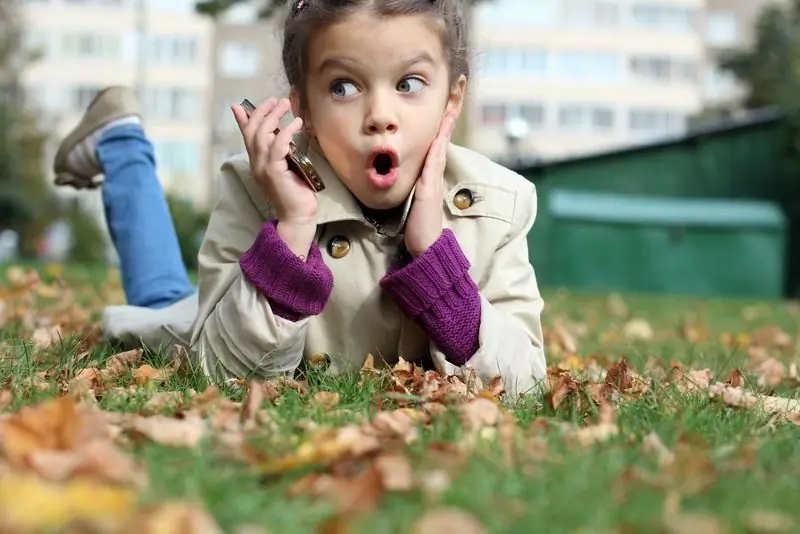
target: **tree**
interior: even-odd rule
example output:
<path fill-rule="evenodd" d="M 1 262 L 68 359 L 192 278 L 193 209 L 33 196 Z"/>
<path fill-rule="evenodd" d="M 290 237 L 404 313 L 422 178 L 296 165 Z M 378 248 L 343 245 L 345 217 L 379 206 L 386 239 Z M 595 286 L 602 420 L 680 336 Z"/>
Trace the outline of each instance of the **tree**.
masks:
<path fill-rule="evenodd" d="M 745 85 L 747 93 L 742 103 L 747 108 L 756 108 L 775 105 L 794 108 L 800 100 L 800 0 L 793 0 L 786 5 L 772 4 L 765 6 L 758 17 L 755 28 L 755 38 L 751 48 L 721 52 L 718 62 L 719 69 L 728 71 Z"/>
<path fill-rule="evenodd" d="M 198 0 L 195 4 L 196 12 L 210 17 L 216 19 L 230 9 L 236 5 L 250 2 L 253 0 Z M 261 6 L 258 12 L 258 19 L 269 19 L 287 7 L 287 3 L 297 1 L 295 0 L 262 0 Z M 467 104 L 469 98 L 469 94 L 467 94 L 462 114 L 455 131 L 453 135 L 453 141 L 458 144 L 466 145 L 469 119 L 468 114 L 469 107 Z M 469 0 L 468 3 L 470 9 L 476 5 L 489 0 Z"/>

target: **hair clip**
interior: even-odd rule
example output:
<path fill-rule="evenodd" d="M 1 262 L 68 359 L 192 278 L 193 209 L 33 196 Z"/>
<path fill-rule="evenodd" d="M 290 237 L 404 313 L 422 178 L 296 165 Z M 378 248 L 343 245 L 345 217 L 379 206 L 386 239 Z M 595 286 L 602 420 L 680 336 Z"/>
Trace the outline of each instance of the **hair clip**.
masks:
<path fill-rule="evenodd" d="M 302 11 L 308 4 L 307 0 L 297 0 L 297 1 L 294 8 L 294 13 L 296 14 Z"/>

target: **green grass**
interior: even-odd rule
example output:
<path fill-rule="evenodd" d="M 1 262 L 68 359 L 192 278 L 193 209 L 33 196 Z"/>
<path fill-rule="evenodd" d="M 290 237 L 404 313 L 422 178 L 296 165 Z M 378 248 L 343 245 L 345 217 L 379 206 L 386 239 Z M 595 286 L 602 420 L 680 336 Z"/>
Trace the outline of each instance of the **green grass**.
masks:
<path fill-rule="evenodd" d="M 416 489 L 385 494 L 375 511 L 352 519 L 349 532 L 390 533 L 407 532 L 425 510 L 449 504 L 471 512 L 492 533 L 658 532 L 661 528 L 668 489 L 640 479 L 655 478 L 659 472 L 657 458 L 643 446 L 644 437 L 654 432 L 671 451 L 686 442 L 688 467 L 676 467 L 678 475 L 695 482 L 703 471 L 691 462 L 706 459 L 713 474 L 709 487 L 681 491 L 683 511 L 714 515 L 729 532 L 753 532 L 748 520 L 754 512 L 770 509 L 800 521 L 797 505 L 800 475 L 800 428 L 755 410 L 737 410 L 709 400 L 707 395 L 684 395 L 667 387 L 622 402 L 618 409 L 619 435 L 589 448 L 573 445 L 558 432 L 537 430 L 543 421 L 565 421 L 578 426 L 588 418 L 570 409 L 549 410 L 541 399 L 527 399 L 511 407 L 522 435 L 542 441 L 520 447 L 515 465 L 507 466 L 496 447 L 480 447 L 453 471 L 452 485 L 440 494 Z M 721 382 L 733 368 L 748 369 L 747 348 L 722 344 L 721 335 L 752 334 L 765 326 L 779 326 L 796 340 L 800 311 L 796 303 L 713 301 L 674 297 L 624 296 L 625 309 L 611 303 L 608 295 L 578 295 L 563 291 L 546 291 L 545 324 L 549 335 L 559 323 L 575 334 L 581 357 L 598 356 L 613 363 L 624 357 L 640 374 L 649 359 L 682 363 L 688 368 L 710 368 Z M 331 501 L 287 496 L 290 486 L 311 468 L 266 479 L 248 464 L 224 458 L 209 440 L 194 448 L 172 448 L 144 442 L 127 451 L 147 466 L 151 485 L 141 496 L 148 505 L 179 499 L 202 503 L 227 533 L 244 524 L 266 525 L 268 532 L 321 532 L 321 525 L 336 512 Z M 310 390 L 306 397 L 290 389 L 277 402 L 263 404 L 277 426 L 268 435 L 269 453 L 292 452 L 303 433 L 299 421 L 337 427 L 375 414 L 377 397 L 392 405 L 374 383 L 359 388 L 359 376 L 331 379 L 313 371 L 307 377 Z M 9 324 L 0 333 L 6 348 L 0 348 L 0 383 L 21 384 L 37 370 L 72 367 L 82 339 L 66 339 L 58 348 L 49 350 L 46 363 L 18 338 L 26 335 L 24 327 Z M 422 477 L 455 459 L 455 453 L 432 456 L 431 448 L 463 441 L 465 432 L 454 413 L 437 418 L 408 449 L 415 471 Z M 64 273 L 79 299 L 96 311 L 104 272 L 75 269 Z M 654 329 L 654 339 L 633 341 L 623 335 L 623 325 L 631 318 L 645 319 Z M 199 374 L 172 378 L 162 389 L 202 392 L 207 385 Z M 102 399 L 101 406 L 107 410 L 140 411 L 150 391 L 126 400 Z M 97 342 L 78 366 L 100 365 L 120 348 Z M 36 405 L 55 394 L 28 388 L 5 411 L 14 412 L 24 405 Z M 307 400 L 319 391 L 339 391 L 341 402 L 335 411 L 315 406 Z M 796 346 L 770 353 L 787 364 L 799 356 Z M 697 342 L 680 334 L 682 325 L 693 324 L 704 338 Z M 165 354 L 146 354 L 144 359 L 156 368 L 169 360 Z M 766 393 L 795 398 L 795 390 L 783 384 Z M 551 347 L 549 365 L 558 365 L 559 349 Z M 758 390 L 753 373 L 746 373 L 749 389 Z M 241 394 L 229 392 L 233 399 L 241 401 Z M 119 384 L 131 384 L 124 376 Z"/>

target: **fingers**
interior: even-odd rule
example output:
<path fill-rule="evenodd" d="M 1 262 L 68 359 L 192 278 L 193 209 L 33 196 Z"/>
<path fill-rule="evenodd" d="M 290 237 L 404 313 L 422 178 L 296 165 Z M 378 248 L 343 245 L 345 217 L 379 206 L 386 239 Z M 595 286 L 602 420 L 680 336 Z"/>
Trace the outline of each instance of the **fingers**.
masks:
<path fill-rule="evenodd" d="M 256 126 L 256 129 L 253 135 L 253 139 L 255 146 L 260 147 L 262 151 L 268 148 L 274 140 L 275 135 L 274 131 L 278 126 L 284 115 L 290 110 L 291 104 L 286 98 L 271 109 Z"/>
<path fill-rule="evenodd" d="M 289 151 L 289 146 L 294 136 L 299 132 L 302 127 L 303 122 L 300 117 L 295 117 L 289 124 L 278 133 L 271 145 L 269 159 L 270 162 L 276 162 L 285 158 Z"/>

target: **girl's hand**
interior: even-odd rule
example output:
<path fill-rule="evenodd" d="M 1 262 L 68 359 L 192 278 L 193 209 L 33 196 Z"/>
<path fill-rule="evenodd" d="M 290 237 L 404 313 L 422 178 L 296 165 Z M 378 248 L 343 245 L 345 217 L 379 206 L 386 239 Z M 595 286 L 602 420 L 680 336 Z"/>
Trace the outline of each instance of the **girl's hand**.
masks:
<path fill-rule="evenodd" d="M 276 210 L 279 222 L 293 226 L 309 224 L 316 226 L 317 202 L 315 192 L 299 177 L 290 171 L 286 159 L 293 136 L 302 129 L 302 119 L 297 117 L 276 136 L 274 132 L 280 121 L 292 109 L 288 98 L 278 101 L 273 97 L 258 105 L 249 118 L 239 103 L 231 107 L 244 140 L 249 159 L 253 177 Z"/>
<path fill-rule="evenodd" d="M 417 182 L 413 204 L 406 223 L 405 242 L 408 252 L 415 258 L 423 253 L 440 237 L 443 227 L 443 208 L 444 190 L 443 177 L 446 161 L 446 151 L 457 120 L 457 113 L 448 113 L 442 120 L 439 131 L 430 148 L 420 177 Z"/>

